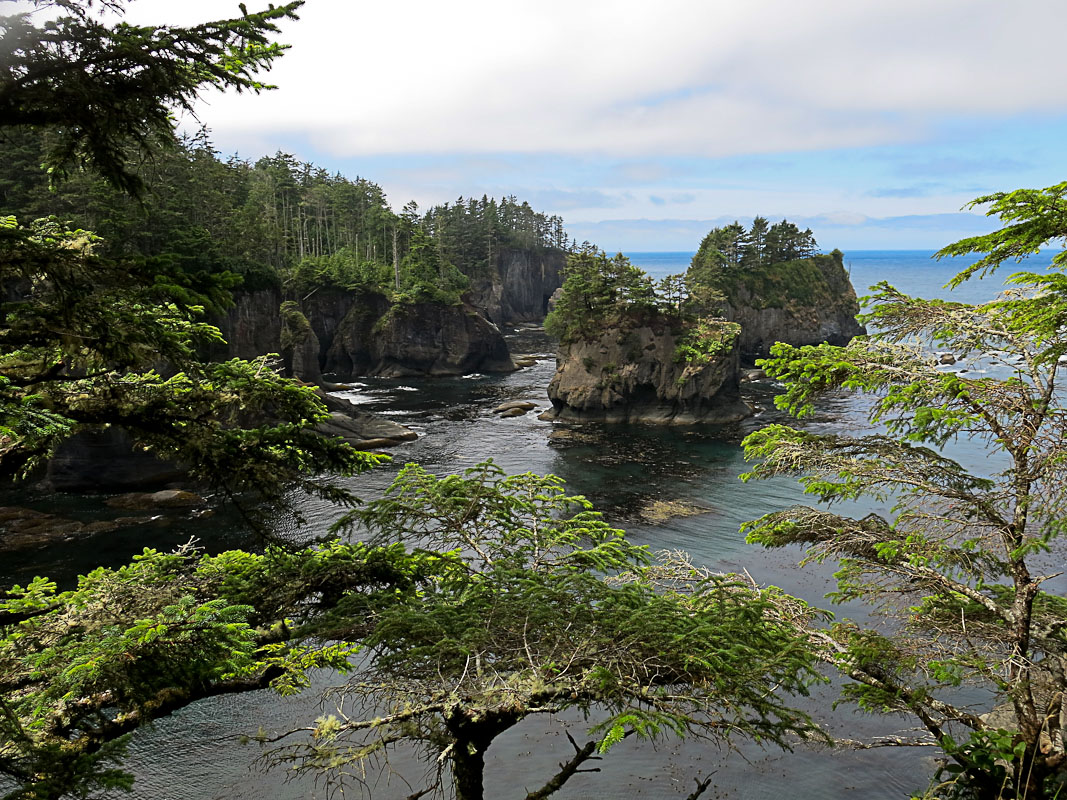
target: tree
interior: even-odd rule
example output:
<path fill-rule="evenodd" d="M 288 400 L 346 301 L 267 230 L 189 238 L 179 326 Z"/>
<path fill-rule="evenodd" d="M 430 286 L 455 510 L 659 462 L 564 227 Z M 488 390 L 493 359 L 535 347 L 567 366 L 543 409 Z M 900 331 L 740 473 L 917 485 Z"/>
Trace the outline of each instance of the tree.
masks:
<path fill-rule="evenodd" d="M 313 430 L 328 414 L 313 392 L 278 377 L 265 359 L 208 364 L 196 357 L 205 344 L 221 339 L 217 330 L 199 320 L 206 307 L 224 307 L 238 278 L 216 264 L 188 271 L 180 259 L 147 259 L 103 252 L 100 237 L 46 218 L 23 226 L 12 216 L 0 218 L 0 476 L 25 477 L 67 438 L 81 430 L 119 425 L 131 434 L 136 445 L 184 465 L 193 474 L 233 493 L 253 489 L 272 502 L 282 502 L 290 481 L 331 500 L 352 501 L 348 492 L 314 476 L 325 469 L 348 475 L 369 467 L 375 460 Z M 173 133 L 167 108 L 189 103 L 199 86 L 263 89 L 252 77 L 283 50 L 265 39 L 277 19 L 291 16 L 298 4 L 187 29 L 104 25 L 92 15 L 99 5 L 60 0 L 61 16 L 37 28 L 26 13 L 3 17 L 5 47 L 11 48 L 0 84 L 0 127 L 39 126 L 55 145 L 48 157 L 59 172 L 82 158 L 116 185 L 135 192 L 144 184 L 126 160 L 129 147 L 141 153 Z M 86 112 L 97 115 L 91 123 L 81 119 Z"/>
<path fill-rule="evenodd" d="M 270 87 L 257 79 L 286 48 L 270 39 L 280 19 L 295 19 L 301 0 L 249 14 L 242 5 L 242 16 L 187 27 L 105 24 L 100 11 L 121 11 L 128 0 L 33 0 L 34 11 L 0 16 L 0 124 L 4 127 L 32 126 L 53 132 L 45 163 L 50 174 L 61 179 L 74 166 L 87 162 L 117 188 L 137 196 L 143 189 L 143 182 L 128 165 L 131 147 L 138 155 L 147 155 L 153 146 L 173 141 L 172 110 L 177 107 L 190 111 L 199 91 L 208 87 L 258 92 Z M 46 7 L 59 7 L 60 15 L 37 26 L 33 14 Z"/>
<path fill-rule="evenodd" d="M 561 295 L 545 321 L 546 331 L 564 342 L 600 329 L 611 320 L 639 317 L 644 314 L 657 313 L 657 303 L 653 281 L 643 270 L 631 264 L 628 258 L 620 252 L 611 258 L 588 243 L 577 252 L 570 255 L 563 273 L 564 279 Z"/>
<path fill-rule="evenodd" d="M 330 500 L 351 501 L 350 493 L 317 476 L 325 469 L 340 474 L 354 474 L 375 463 L 375 458 L 315 432 L 314 426 L 329 414 L 313 391 L 278 376 L 266 360 L 207 363 L 197 357 L 198 347 L 221 338 L 217 329 L 195 319 L 201 308 L 180 304 L 169 287 L 157 285 L 132 264 L 96 255 L 97 239 L 85 231 L 71 231 L 52 219 L 24 228 L 8 216 L 0 219 L 0 285 L 10 292 L 0 304 L 0 474 L 9 479 L 26 477 L 77 431 L 117 425 L 129 432 L 137 445 L 188 468 L 190 474 L 233 493 L 252 490 L 271 502 L 282 503 L 291 482 Z"/>
<path fill-rule="evenodd" d="M 1050 274 L 1018 273 L 1009 278 L 1013 287 L 997 300 L 977 305 L 909 298 L 885 283 L 878 285 L 869 319 L 881 332 L 843 348 L 775 346 L 763 368 L 787 385 L 778 406 L 803 417 L 821 397 L 843 390 L 871 395 L 870 420 L 885 430 L 864 435 L 821 435 L 774 424 L 745 439 L 746 457 L 758 460 L 746 479 L 798 473 L 807 491 L 829 507 L 794 507 L 748 523 L 748 539 L 772 547 L 796 543 L 807 548 L 807 560 L 839 559 L 837 599 L 858 598 L 884 607 L 900 617 L 899 627 L 875 631 L 847 622 L 811 634 L 823 651 L 851 680 L 844 694 L 866 709 L 915 715 L 950 759 L 945 771 L 955 778 L 934 792 L 977 798 L 1058 796 L 1067 780 L 1067 747 L 1063 727 L 1063 699 L 1067 686 L 1067 597 L 1047 588 L 1049 559 L 1067 522 L 1067 414 L 1060 385 L 1067 346 L 1067 278 L 1059 271 Z M 1043 190 L 1028 190 L 979 198 L 1011 226 L 947 246 L 938 256 L 983 252 L 986 257 L 957 276 L 956 283 L 977 271 L 991 271 L 1008 257 L 1020 258 L 1067 232 L 1061 203 L 1067 183 Z M 953 691 L 973 682 L 996 697 L 997 710 L 986 716 L 954 704 Z M 975 475 L 953 458 L 951 444 L 961 438 L 982 443 L 990 455 Z M 871 513 L 859 520 L 833 510 L 833 504 L 865 497 L 892 505 L 891 517 Z M 946 368 L 930 353 L 933 346 L 968 355 L 970 369 Z"/>
<path fill-rule="evenodd" d="M 759 266 L 767 261 L 767 238 L 769 230 L 769 224 L 765 217 L 756 216 L 745 239 L 743 262 L 746 266 L 754 265 Z"/>
<path fill-rule="evenodd" d="M 583 498 L 566 496 L 559 478 L 529 474 L 506 476 L 490 462 L 441 479 L 410 463 L 400 472 L 385 497 L 349 514 L 341 523 L 371 535 L 372 544 L 407 542 L 436 551 L 438 570 L 421 591 L 407 593 L 375 614 L 360 669 L 340 692 L 340 712 L 275 738 L 268 762 L 338 783 L 364 775 L 368 765 L 402 743 L 418 746 L 436 773 L 429 786 L 466 800 L 483 797 L 484 756 L 496 737 L 529 717 L 558 714 L 575 707 L 596 719 L 587 742 L 572 740 L 574 756 L 528 798 L 545 798 L 557 790 L 585 764 L 630 735 L 653 739 L 688 735 L 725 740 L 737 735 L 788 748 L 798 738 L 823 738 L 807 716 L 786 706 L 789 695 L 802 694 L 817 676 L 806 644 L 796 633 L 798 623 L 817 613 L 776 590 L 761 590 L 742 578 L 695 569 L 681 553 L 653 556 L 604 523 Z"/>
<path fill-rule="evenodd" d="M 291 695 L 307 685 L 306 671 L 312 668 L 350 669 L 349 659 L 374 610 L 424 583 L 423 574 L 433 571 L 435 558 L 399 549 L 335 543 L 298 551 L 270 548 L 258 555 L 234 550 L 210 557 L 188 546 L 168 554 L 147 549 L 130 564 L 117 569 L 98 568 L 79 578 L 77 586 L 63 592 L 44 577 L 8 590 L 0 600 L 0 769 L 6 800 L 52 800 L 62 797 L 96 797 L 100 789 L 133 787 L 133 777 L 121 767 L 130 733 L 150 721 L 210 696 L 268 688 Z M 323 645 L 324 639 L 348 639 Z"/>

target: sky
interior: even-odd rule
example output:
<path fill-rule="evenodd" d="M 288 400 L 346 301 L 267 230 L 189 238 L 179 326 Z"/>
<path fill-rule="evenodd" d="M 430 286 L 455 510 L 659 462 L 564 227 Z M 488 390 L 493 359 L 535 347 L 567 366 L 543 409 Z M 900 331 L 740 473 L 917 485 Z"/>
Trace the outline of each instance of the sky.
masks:
<path fill-rule="evenodd" d="M 1067 82 L 1062 54 L 1067 5 L 1061 0 L 648 0 L 474 0 L 381 2 L 309 0 L 279 38 L 292 46 L 268 76 L 278 89 L 258 95 L 205 93 L 185 127 L 207 126 L 219 151 L 251 159 L 281 150 L 329 169 L 377 182 L 396 209 L 413 199 L 423 208 L 463 196 L 514 195 L 547 214 L 561 214 L 571 235 L 613 251 L 695 250 L 708 228 L 758 215 L 811 227 L 823 249 L 932 249 L 998 225 L 965 205 L 979 195 L 1067 181 Z M 217 0 L 138 0 L 127 8 L 129 22 L 189 24 L 236 13 L 237 5 Z"/>

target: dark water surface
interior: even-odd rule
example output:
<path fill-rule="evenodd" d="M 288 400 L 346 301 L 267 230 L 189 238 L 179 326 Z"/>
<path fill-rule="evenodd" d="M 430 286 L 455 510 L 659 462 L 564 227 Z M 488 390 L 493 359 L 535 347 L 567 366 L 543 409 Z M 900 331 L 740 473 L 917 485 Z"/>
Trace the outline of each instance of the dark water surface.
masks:
<path fill-rule="evenodd" d="M 641 426 L 567 425 L 537 420 L 538 412 L 548 407 L 545 389 L 554 371 L 554 348 L 538 328 L 524 328 L 509 335 L 512 352 L 537 356 L 537 365 L 512 374 L 431 380 L 363 380 L 347 395 L 367 410 L 383 413 L 419 432 L 420 439 L 393 451 L 394 463 L 352 481 L 363 497 L 379 494 L 404 461 L 417 461 L 435 473 L 455 472 L 491 457 L 508 472 L 552 472 L 566 479 L 570 492 L 588 495 L 612 522 L 629 530 L 632 540 L 659 549 L 685 548 L 698 563 L 729 570 L 746 569 L 760 583 L 774 584 L 825 607 L 822 595 L 829 590 L 828 569 L 795 569 L 799 550 L 765 551 L 746 544 L 737 529 L 742 522 L 802 500 L 798 484 L 783 479 L 742 485 L 735 476 L 746 469 L 738 443 L 746 433 L 781 416 L 773 409 L 771 384 L 753 384 L 748 399 L 765 410 L 736 426 L 661 429 Z M 791 754 L 745 745 L 733 752 L 700 742 L 650 744 L 626 741 L 604 758 L 601 774 L 575 776 L 557 796 L 561 798 L 639 797 L 681 798 L 693 791 L 693 778 L 717 771 L 708 797 L 765 798 L 783 794 L 794 800 L 907 797 L 910 791 L 924 788 L 933 768 L 929 750 L 895 748 L 833 752 L 803 748 Z M 260 750 L 235 742 L 238 735 L 304 725 L 324 712 L 314 689 L 297 698 L 280 698 L 268 691 L 200 702 L 136 734 L 130 763 L 139 775 L 135 796 L 146 798 L 257 798 L 281 800 L 327 796 L 325 789 L 306 781 L 287 782 L 283 772 L 262 773 L 255 761 Z M 68 577 L 99 563 L 120 563 L 145 545 L 169 547 L 195 534 L 212 550 L 238 546 L 249 541 L 239 518 L 224 511 L 209 520 L 163 520 L 124 532 L 29 553 L 0 565 L 0 580 L 21 579 L 36 573 Z M 487 762 L 487 798 L 517 798 L 540 786 L 571 751 L 559 722 L 531 719 L 504 735 L 490 749 Z M 947 296 L 941 287 L 961 265 L 931 262 L 926 252 L 870 251 L 845 255 L 857 292 L 882 279 L 919 296 Z M 831 707 L 837 690 L 828 686 L 816 688 L 808 706 L 837 735 L 855 739 L 909 731 L 912 720 L 869 716 Z M 381 776 L 367 775 L 372 796 L 384 800 L 402 798 L 421 788 L 425 768 L 400 752 Z M 822 430 L 862 429 L 865 425 L 863 401 L 847 397 L 824 405 L 809 426 Z M 644 523 L 639 512 L 651 501 L 681 499 L 708 509 L 705 513 L 656 525 Z M 657 277 L 684 270 L 691 253 L 631 254 L 631 259 Z M 974 302 L 992 297 L 1004 276 L 998 275 L 953 293 L 954 298 Z M 500 419 L 491 408 L 510 400 L 534 400 L 539 410 L 517 418 Z M 304 509 L 313 529 L 324 530 L 336 513 L 329 507 L 307 502 Z M 57 513 L 91 518 L 94 502 L 68 498 Z M 978 465 L 984 456 L 979 448 L 963 442 L 955 456 Z M 834 609 L 840 616 L 867 617 L 866 609 L 854 606 Z M 332 685 L 333 675 L 316 675 L 315 690 Z M 361 796 L 358 786 L 344 796 Z M 40 507 L 57 500 L 41 498 Z M 1032 265 L 1046 266 L 1047 256 Z"/>

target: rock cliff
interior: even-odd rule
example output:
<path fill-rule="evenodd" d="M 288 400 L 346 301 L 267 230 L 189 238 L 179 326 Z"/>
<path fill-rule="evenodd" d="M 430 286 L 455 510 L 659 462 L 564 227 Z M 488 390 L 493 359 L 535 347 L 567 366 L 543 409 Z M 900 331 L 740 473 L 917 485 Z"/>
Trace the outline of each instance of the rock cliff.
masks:
<path fill-rule="evenodd" d="M 282 355 L 287 373 L 311 383 L 319 383 L 325 371 L 344 381 L 360 375 L 394 376 L 439 375 L 508 371 L 515 368 L 500 330 L 470 305 L 451 306 L 433 303 L 391 305 L 384 295 L 368 292 L 358 293 L 323 289 L 298 304 L 293 301 L 282 302 L 280 292 L 268 290 L 239 294 L 225 317 L 215 320 L 228 343 L 211 351 L 211 358 L 250 358 L 274 351 Z"/>
<path fill-rule="evenodd" d="M 473 278 L 467 297 L 470 303 L 489 320 L 497 324 L 542 320 L 547 312 L 549 299 L 562 283 L 561 273 L 566 262 L 566 253 L 560 250 L 548 249 L 522 250 L 504 249 L 494 258 L 494 267 L 487 276 Z"/>
<path fill-rule="evenodd" d="M 373 298 L 353 305 L 339 325 L 332 341 L 326 349 L 323 370 L 345 380 L 358 375 L 375 375 L 387 377 L 457 375 L 475 372 L 501 372 L 515 369 L 502 335 L 498 328 L 469 306 L 448 306 L 432 303 L 420 303 L 389 306 L 381 296 L 376 303 Z"/>
<path fill-rule="evenodd" d="M 554 407 L 541 416 L 546 419 L 667 424 L 722 423 L 738 421 L 752 412 L 738 395 L 739 369 L 736 326 L 706 320 L 698 333 L 691 327 L 685 330 L 673 329 L 666 319 L 633 325 L 608 329 L 597 335 L 561 344 L 557 356 L 557 369 L 547 391 Z M 704 348 L 686 349 L 696 335 L 703 339 Z"/>
<path fill-rule="evenodd" d="M 724 317 L 741 325 L 739 347 L 741 358 L 747 362 L 767 356 L 771 345 L 779 341 L 799 346 L 827 342 L 836 345 L 846 345 L 854 336 L 866 334 L 866 329 L 855 320 L 860 309 L 856 294 L 843 264 L 843 254 L 836 249 L 832 254 L 754 268 L 725 284 Z"/>

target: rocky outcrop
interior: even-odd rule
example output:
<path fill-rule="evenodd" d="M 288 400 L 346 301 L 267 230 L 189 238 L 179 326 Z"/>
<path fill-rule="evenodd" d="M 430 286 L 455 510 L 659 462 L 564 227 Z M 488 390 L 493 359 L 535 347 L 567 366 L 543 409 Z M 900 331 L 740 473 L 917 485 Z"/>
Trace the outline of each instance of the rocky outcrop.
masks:
<path fill-rule="evenodd" d="M 281 353 L 287 375 L 294 376 L 305 382 L 318 385 L 322 383 L 320 364 L 320 342 L 309 321 L 295 301 L 285 301 L 279 306 L 282 323 L 281 332 Z"/>
<path fill-rule="evenodd" d="M 773 265 L 742 275 L 729 286 L 724 311 L 725 318 L 741 325 L 739 344 L 741 358 L 747 362 L 766 357 L 772 344 L 782 342 L 798 346 L 828 342 L 834 345 L 846 345 L 854 336 L 866 334 L 866 329 L 855 320 L 860 309 L 856 294 L 843 264 L 843 254 L 836 250 L 828 255 L 818 255 L 813 258 Z"/>
<path fill-rule="evenodd" d="M 494 267 L 487 276 L 473 279 L 467 297 L 468 301 L 489 320 L 498 324 L 542 320 L 547 313 L 549 299 L 562 283 L 562 271 L 566 261 L 566 253 L 560 250 L 548 249 L 520 250 L 504 249 L 494 258 Z"/>
<path fill-rule="evenodd" d="M 329 436 L 338 436 L 357 449 L 366 450 L 395 446 L 403 442 L 418 438 L 415 432 L 404 426 L 379 416 L 358 410 L 350 401 L 323 393 L 321 397 L 330 413 L 330 418 L 315 428 L 319 433 Z"/>
<path fill-rule="evenodd" d="M 327 349 L 323 371 L 347 380 L 359 375 L 374 375 L 388 377 L 457 375 L 470 373 L 511 371 L 515 368 L 500 330 L 469 306 L 422 303 L 389 305 L 379 296 L 366 302 L 353 305 L 338 328 L 333 341 Z"/>
<path fill-rule="evenodd" d="M 717 353 L 691 359 L 679 358 L 679 344 L 693 332 L 673 330 L 666 322 L 652 323 L 622 329 L 609 329 L 597 336 L 561 344 L 557 357 L 557 370 L 547 390 L 553 407 L 541 417 L 545 419 L 666 424 L 724 423 L 741 420 L 752 412 L 738 394 L 739 363 L 735 327 L 722 325 L 716 332 L 722 337 L 722 346 Z"/>
<path fill-rule="evenodd" d="M 266 290 L 238 295 L 226 316 L 215 320 L 228 343 L 211 351 L 211 358 L 251 358 L 268 353 L 281 353 L 286 373 L 309 383 L 321 384 L 324 371 L 343 381 L 365 375 L 390 377 L 456 375 L 478 372 L 510 371 L 515 369 L 500 329 L 469 305 L 448 305 L 437 303 L 391 304 L 384 295 L 368 292 L 362 293 L 323 289 L 300 302 L 282 301 L 278 292 Z"/>

